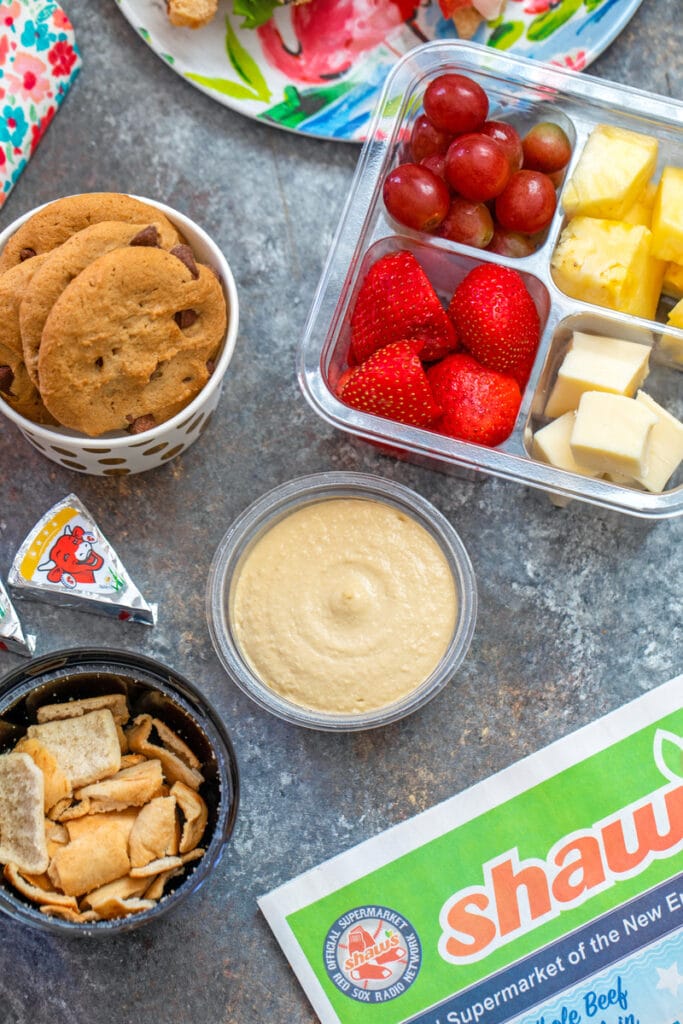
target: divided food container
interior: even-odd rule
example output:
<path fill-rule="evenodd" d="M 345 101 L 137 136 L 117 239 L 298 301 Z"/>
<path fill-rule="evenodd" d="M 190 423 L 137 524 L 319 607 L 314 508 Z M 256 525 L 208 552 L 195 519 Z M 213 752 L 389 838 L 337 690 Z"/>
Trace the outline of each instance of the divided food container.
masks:
<path fill-rule="evenodd" d="M 665 165 L 683 166 L 683 103 L 458 40 L 428 43 L 405 56 L 389 76 L 375 112 L 331 250 L 309 316 L 299 352 L 299 380 L 306 399 L 328 423 L 410 461 L 461 475 L 491 474 L 550 492 L 557 501 L 576 499 L 643 517 L 662 518 L 683 514 L 683 465 L 676 471 L 663 494 L 559 470 L 532 457 L 532 433 L 548 422 L 544 415 L 545 403 L 574 330 L 637 342 L 652 347 L 646 391 L 676 418 L 683 418 L 683 377 L 662 337 L 679 337 L 683 347 L 683 332 L 665 325 L 673 300 L 661 302 L 654 321 L 640 319 L 569 297 L 554 283 L 550 262 L 565 222 L 559 188 L 558 207 L 541 245 L 532 255 L 512 259 L 398 226 L 385 211 L 381 190 L 388 171 L 410 158 L 407 145 L 427 84 L 445 71 L 467 75 L 482 86 L 490 99 L 489 119 L 510 121 L 522 135 L 535 123 L 552 120 L 562 126 L 572 142 L 573 154 L 562 184 L 567 183 L 593 128 L 603 123 L 655 136 L 660 144 L 656 179 Z M 496 263 L 519 270 L 537 306 L 543 330 L 539 349 L 512 434 L 494 450 L 348 408 L 334 394 L 335 385 L 347 365 L 351 314 L 361 282 L 370 266 L 382 255 L 404 248 L 415 253 L 445 306 L 468 271 L 481 262 Z"/>

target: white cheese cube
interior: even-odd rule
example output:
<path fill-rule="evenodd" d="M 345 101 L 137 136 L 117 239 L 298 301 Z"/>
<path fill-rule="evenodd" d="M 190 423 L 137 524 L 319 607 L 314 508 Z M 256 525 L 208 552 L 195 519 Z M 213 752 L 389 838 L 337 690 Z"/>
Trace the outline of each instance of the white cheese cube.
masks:
<path fill-rule="evenodd" d="M 577 408 L 582 394 L 588 391 L 602 391 L 632 397 L 647 375 L 649 366 L 650 347 L 619 339 L 575 332 L 570 347 L 561 365 L 544 413 L 552 419 Z"/>
<path fill-rule="evenodd" d="M 639 391 L 635 400 L 657 417 L 651 432 L 644 472 L 634 478 L 649 491 L 660 494 L 683 459 L 683 424 L 644 392 Z"/>
<path fill-rule="evenodd" d="M 579 462 L 596 470 L 600 473 L 617 473 L 637 478 L 642 476 L 646 470 L 650 434 L 658 417 L 645 404 L 624 396 L 589 390 L 580 399 L 570 440 L 570 446 L 575 459 Z"/>
<path fill-rule="evenodd" d="M 570 411 L 561 416 L 537 431 L 534 435 L 532 446 L 532 454 L 534 458 L 560 469 L 591 477 L 598 476 L 598 471 L 580 464 L 574 456 L 569 443 L 574 425 L 575 413 Z"/>

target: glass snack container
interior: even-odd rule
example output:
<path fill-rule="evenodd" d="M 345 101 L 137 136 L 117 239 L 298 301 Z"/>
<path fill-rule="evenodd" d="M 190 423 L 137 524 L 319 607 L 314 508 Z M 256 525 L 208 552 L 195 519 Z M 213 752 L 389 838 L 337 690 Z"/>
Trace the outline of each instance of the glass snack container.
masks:
<path fill-rule="evenodd" d="M 0 678 L 0 753 L 8 753 L 36 720 L 36 709 L 43 705 L 123 693 L 132 717 L 149 714 L 173 731 L 199 759 L 204 780 L 199 791 L 207 806 L 208 820 L 201 842 L 204 854 L 185 866 L 183 873 L 172 879 L 153 907 L 125 916 L 96 921 L 72 921 L 41 913 L 39 909 L 0 876 L 0 909 L 16 921 L 59 936 L 94 937 L 118 934 L 140 928 L 177 907 L 210 878 L 220 860 L 233 830 L 239 802 L 239 773 L 231 740 L 220 718 L 198 687 L 173 669 L 147 657 L 131 652 L 88 648 L 57 651 L 35 659 Z"/>
<path fill-rule="evenodd" d="M 368 473 L 327 472 L 290 480 L 259 498 L 234 521 L 217 548 L 209 574 L 206 597 L 208 623 L 215 650 L 230 678 L 263 709 L 293 724 L 329 731 L 353 731 L 382 726 L 401 719 L 426 704 L 449 682 L 465 657 L 474 632 L 477 605 L 476 582 L 470 559 L 456 531 L 437 509 L 411 489 Z M 244 621 L 255 622 L 254 614 L 242 621 L 235 598 L 251 554 L 264 541 L 273 541 L 271 564 L 261 563 L 255 573 L 261 578 L 256 616 L 266 624 L 258 653 L 273 647 L 278 658 L 268 680 L 262 664 L 256 665 L 243 645 Z M 299 564 L 293 569 L 288 557 L 303 536 L 299 533 L 274 541 L 279 526 L 290 526 L 297 515 L 345 501 L 338 528 L 327 519 L 322 526 L 309 519 L 303 533 L 323 537 L 316 553 L 304 555 L 314 565 L 311 574 Z M 440 622 L 437 646 L 431 649 L 432 621 L 423 633 L 419 615 L 412 615 L 413 602 L 419 604 L 406 580 L 440 581 L 433 593 L 444 593 L 453 606 L 453 616 Z M 325 666 L 318 683 L 323 701 L 305 701 L 285 687 L 280 687 L 293 663 L 295 682 L 321 663 Z M 376 532 L 367 517 L 358 531 L 348 502 L 377 510 L 381 524 Z M 295 595 L 280 618 L 273 594 L 284 576 Z M 407 625 L 396 641 L 397 658 L 386 627 L 391 606 Z M 393 668 L 383 660 L 379 682 L 374 682 L 369 667 L 379 646 L 381 659 L 388 651 Z M 417 538 L 406 559 L 392 559 L 392 552 L 405 538 L 406 546 Z M 410 673 L 412 682 L 395 695 L 391 682 L 404 679 Z M 271 630 L 273 609 L 276 627 L 284 621 L 283 632 Z M 317 626 L 332 621 L 331 632 L 318 631 Z M 415 675 L 413 666 L 432 667 Z M 292 655 L 291 637 L 295 638 L 296 654 Z M 344 534 L 343 544 L 338 543 L 340 529 Z M 377 560 L 368 551 L 380 551 Z M 348 697 L 360 691 L 359 700 Z M 285 661 L 278 657 L 285 648 Z"/>
<path fill-rule="evenodd" d="M 665 324 L 674 299 L 661 299 L 654 320 L 644 319 L 568 296 L 557 284 L 550 263 L 567 220 L 562 203 L 563 192 L 594 128 L 604 123 L 657 138 L 658 157 L 655 180 L 667 164 L 683 168 L 683 103 L 458 40 L 428 43 L 400 59 L 387 80 L 362 151 L 347 201 L 311 308 L 298 355 L 299 382 L 307 401 L 328 424 L 406 459 L 439 470 L 472 477 L 487 473 L 546 491 L 559 504 L 575 499 L 645 518 L 675 517 L 683 513 L 683 466 L 679 466 L 660 494 L 600 476 L 591 477 L 557 468 L 533 456 L 533 434 L 548 422 L 545 405 L 574 331 L 637 342 L 650 350 L 647 393 L 674 417 L 683 419 L 683 360 L 675 354 L 683 351 L 683 331 Z M 495 449 L 442 435 L 431 429 L 406 425 L 346 406 L 335 394 L 335 387 L 348 365 L 351 315 L 363 278 L 378 258 L 403 249 L 415 254 L 445 308 L 458 284 L 474 266 L 487 262 L 519 271 L 539 312 L 541 339 L 512 433 Z M 422 98 L 429 83 L 445 72 L 467 75 L 484 89 L 490 102 L 488 118 L 510 122 L 522 136 L 535 124 L 549 120 L 561 126 L 572 144 L 572 155 L 559 188 L 556 212 L 531 254 L 519 257 L 503 256 L 399 225 L 386 212 L 382 194 L 384 179 L 393 168 L 411 159 L 408 146 L 413 124 L 422 111 Z"/>

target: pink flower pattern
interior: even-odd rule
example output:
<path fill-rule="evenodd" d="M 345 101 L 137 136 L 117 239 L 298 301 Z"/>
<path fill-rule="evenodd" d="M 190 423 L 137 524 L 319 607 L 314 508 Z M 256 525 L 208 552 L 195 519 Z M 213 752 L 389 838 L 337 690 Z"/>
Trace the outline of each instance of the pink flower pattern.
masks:
<path fill-rule="evenodd" d="M 21 3 L 17 0 L 9 0 L 0 4 L 0 23 L 6 27 L 10 27 L 18 20 L 21 13 Z"/>
<path fill-rule="evenodd" d="M 25 100 L 31 100 L 35 103 L 40 103 L 49 93 L 52 87 L 48 77 L 46 77 L 46 65 L 42 60 L 26 52 L 20 51 L 15 57 L 11 66 L 11 70 L 6 73 L 5 80 L 8 84 L 13 95 Z"/>
<path fill-rule="evenodd" d="M 58 109 L 80 67 L 80 57 L 76 47 L 72 25 L 63 10 L 50 0 L 0 0 L 0 203 L 1 207 Z"/>

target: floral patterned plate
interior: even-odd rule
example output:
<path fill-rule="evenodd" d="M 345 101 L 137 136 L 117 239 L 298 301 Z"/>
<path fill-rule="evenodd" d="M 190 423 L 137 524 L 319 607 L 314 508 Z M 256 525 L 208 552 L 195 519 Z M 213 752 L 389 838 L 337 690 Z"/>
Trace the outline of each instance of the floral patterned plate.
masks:
<path fill-rule="evenodd" d="M 241 20 L 232 13 L 232 0 L 221 0 L 216 18 L 201 30 L 180 29 L 168 23 L 165 0 L 116 0 L 126 18 L 156 53 L 179 74 L 224 105 L 277 126 L 318 137 L 361 142 L 376 99 L 389 70 L 400 56 L 426 40 L 457 36 L 452 22 L 442 17 L 436 0 L 317 0 L 310 3 L 279 8 L 271 21 L 258 29 L 240 28 Z M 472 41 L 581 71 L 604 50 L 626 25 L 643 0 L 508 0 L 500 19 L 481 25 Z"/>

